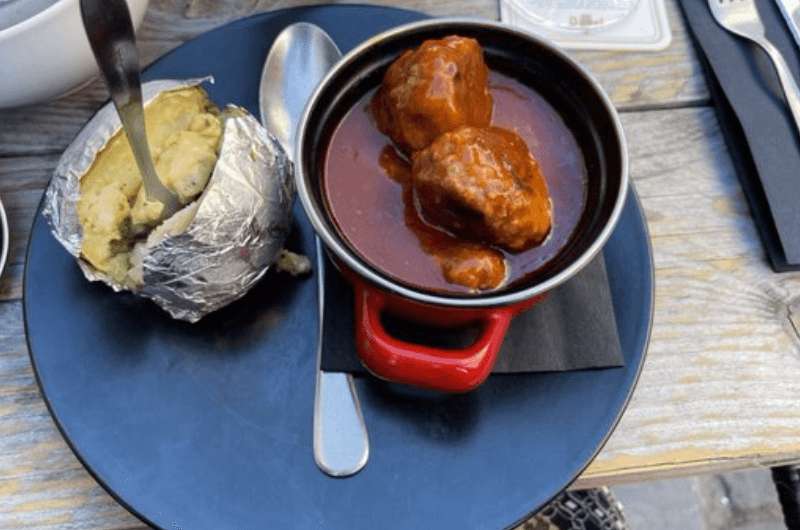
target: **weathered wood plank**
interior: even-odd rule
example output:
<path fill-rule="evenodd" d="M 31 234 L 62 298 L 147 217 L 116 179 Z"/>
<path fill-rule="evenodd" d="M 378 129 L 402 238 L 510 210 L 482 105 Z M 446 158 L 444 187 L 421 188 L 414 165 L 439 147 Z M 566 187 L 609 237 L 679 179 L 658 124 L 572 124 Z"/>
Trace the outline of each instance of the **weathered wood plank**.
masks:
<path fill-rule="evenodd" d="M 575 56 L 592 70 L 618 105 L 623 108 L 645 107 L 705 101 L 708 96 L 702 74 L 691 44 L 684 21 L 674 0 L 667 0 L 667 7 L 673 34 L 673 44 L 666 50 L 658 52 L 631 53 L 574 51 Z M 370 2 L 376 4 L 407 7 L 439 16 L 464 16 L 499 19 L 498 3 L 494 0 L 445 1 L 415 0 L 401 2 L 383 0 Z M 207 0 L 191 0 L 182 14 L 188 18 L 203 19 L 235 18 L 263 10 L 296 5 L 295 1 L 261 1 L 237 2 L 232 5 L 228 2 L 211 2 Z M 328 3 L 316 1 L 302 4 Z"/>
<path fill-rule="evenodd" d="M 800 273 L 773 274 L 767 264 L 713 115 L 710 108 L 628 114 L 623 120 L 630 140 L 632 172 L 643 201 L 653 239 L 657 277 L 655 321 L 648 359 L 633 401 L 604 451 L 582 477 L 579 486 L 636 479 L 649 475 L 762 465 L 800 459 L 800 410 L 796 406 L 800 383 L 800 325 Z"/>
<path fill-rule="evenodd" d="M 7 212 L 10 235 L 9 254 L 5 270 L 0 280 L 0 300 L 12 300 L 21 298 L 24 261 L 28 238 L 33 219 L 41 197 L 43 189 L 49 181 L 52 172 L 57 162 L 58 155 L 47 156 L 0 158 L 0 195 Z"/>
<path fill-rule="evenodd" d="M 610 51 L 598 52 L 581 51 L 574 53 L 579 60 L 586 65 L 598 79 L 618 107 L 623 110 L 630 110 L 703 103 L 707 102 L 709 97 L 702 70 L 695 53 L 688 30 L 675 0 L 667 0 L 666 4 L 673 36 L 672 44 L 665 50 L 657 52 L 633 52 L 623 53 Z"/>
<path fill-rule="evenodd" d="M 0 158 L 0 197 L 3 201 L 8 218 L 10 235 L 9 254 L 5 271 L 0 279 L 0 300 L 20 299 L 21 294 L 23 266 L 29 233 L 35 212 L 41 198 L 43 188 L 48 182 L 57 161 L 57 156 L 37 157 Z"/>
<path fill-rule="evenodd" d="M 42 189 L 48 182 L 56 161 L 56 157 L 23 157 L 21 158 L 0 158 L 0 196 L 6 209 L 10 233 L 9 254 L 5 270 L 0 280 L 0 300 L 20 299 L 21 295 L 23 266 L 28 237 L 34 214 L 42 193 Z"/>
<path fill-rule="evenodd" d="M 58 155 L 43 156 L 0 158 L 0 197 L 8 192 L 36 189 L 41 189 L 47 184 L 58 161 Z"/>
<path fill-rule="evenodd" d="M 0 281 L 0 301 L 10 301 L 22 299 L 22 288 L 24 268 L 24 263 L 8 263 Z"/>
<path fill-rule="evenodd" d="M 708 96 L 701 72 L 687 35 L 686 28 L 674 0 L 667 0 L 674 37 L 673 43 L 666 51 L 645 53 L 593 52 L 575 52 L 575 56 L 591 69 L 621 109 L 668 106 L 706 101 Z M 108 95 L 101 82 L 96 81 L 73 95 L 58 101 L 36 107 L 4 111 L 0 124 L 0 156 L 47 154 L 60 153 Z M 154 0 L 149 8 L 139 39 L 144 65 L 187 40 L 235 18 L 266 10 L 320 2 L 306 2 L 302 0 L 221 1 L 195 0 L 180 2 L 173 0 Z M 437 15 L 455 15 L 496 19 L 498 15 L 496 0 L 405 0 L 401 2 L 382 0 L 376 4 L 396 5 Z"/>
<path fill-rule="evenodd" d="M 43 193 L 43 189 L 33 189 L 5 193 L 1 195 L 5 206 L 9 224 L 10 238 L 8 264 L 14 264 L 24 263 L 28 237 L 35 213 Z"/>

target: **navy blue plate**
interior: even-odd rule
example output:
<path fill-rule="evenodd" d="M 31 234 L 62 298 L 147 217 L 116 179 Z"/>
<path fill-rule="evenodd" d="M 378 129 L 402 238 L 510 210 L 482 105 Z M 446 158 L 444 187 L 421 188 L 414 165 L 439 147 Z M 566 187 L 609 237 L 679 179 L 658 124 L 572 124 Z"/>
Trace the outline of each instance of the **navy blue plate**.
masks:
<path fill-rule="evenodd" d="M 174 321 L 151 303 L 85 281 L 74 261 L 51 236 L 44 218 L 36 216 L 28 251 L 24 291 L 24 313 L 31 357 L 44 398 L 62 434 L 84 465 L 118 501 L 149 524 L 166 528 L 443 528 L 501 528 L 522 520 L 569 484 L 592 459 L 612 431 L 634 387 L 646 351 L 652 315 L 653 273 L 648 235 L 639 204 L 632 190 L 618 226 L 604 251 L 626 365 L 622 368 L 578 372 L 495 376 L 474 393 L 444 396 L 414 391 L 365 378 L 356 380 L 371 440 L 371 461 L 361 473 L 348 479 L 331 479 L 317 470 L 312 457 L 312 416 L 317 318 L 315 278 L 295 281 L 271 274 L 243 299 L 193 326 Z M 179 78 L 214 75 L 217 81 L 208 91 L 218 103 L 235 102 L 258 114 L 257 91 L 262 64 L 272 40 L 285 25 L 304 19 L 326 28 L 344 52 L 376 32 L 424 17 L 417 13 L 380 7 L 322 6 L 273 12 L 238 21 L 210 32 L 176 49 L 148 69 L 146 78 Z M 290 248 L 313 255 L 313 233 L 298 205 Z"/>

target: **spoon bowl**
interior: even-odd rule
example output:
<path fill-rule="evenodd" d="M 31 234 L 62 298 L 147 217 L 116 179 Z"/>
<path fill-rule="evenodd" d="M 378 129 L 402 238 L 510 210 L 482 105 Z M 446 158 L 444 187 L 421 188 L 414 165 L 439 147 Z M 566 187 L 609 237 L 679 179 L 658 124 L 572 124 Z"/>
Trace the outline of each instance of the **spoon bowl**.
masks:
<path fill-rule="evenodd" d="M 291 160 L 293 158 L 296 128 L 309 97 L 322 79 L 341 56 L 339 49 L 328 34 L 316 25 L 300 22 L 289 26 L 279 34 L 269 52 L 261 76 L 261 85 L 260 111 L 262 123 L 278 140 Z"/>

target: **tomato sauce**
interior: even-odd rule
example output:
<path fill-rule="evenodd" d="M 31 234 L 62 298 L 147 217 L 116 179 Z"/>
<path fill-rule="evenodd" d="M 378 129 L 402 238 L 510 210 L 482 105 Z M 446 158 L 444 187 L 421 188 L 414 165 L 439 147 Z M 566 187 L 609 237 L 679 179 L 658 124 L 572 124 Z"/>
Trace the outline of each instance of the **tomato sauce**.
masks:
<path fill-rule="evenodd" d="M 389 139 L 378 131 L 369 112 L 369 103 L 374 93 L 369 93 L 351 109 L 338 126 L 331 139 L 326 155 L 323 184 L 328 209 L 342 235 L 363 259 L 400 282 L 424 290 L 448 293 L 467 293 L 468 288 L 448 281 L 442 269 L 450 259 L 474 251 L 477 259 L 487 259 L 487 253 L 502 255 L 506 261 L 508 278 L 501 288 L 537 270 L 558 254 L 568 241 L 579 221 L 586 203 L 586 168 L 582 153 L 573 135 L 555 110 L 536 91 L 511 78 L 492 71 L 490 78 L 490 88 L 494 101 L 492 125 L 513 130 L 525 140 L 546 179 L 552 201 L 553 225 L 550 234 L 542 244 L 518 253 L 513 253 L 465 242 L 426 224 L 420 219 L 412 202 L 407 162 L 394 150 Z"/>

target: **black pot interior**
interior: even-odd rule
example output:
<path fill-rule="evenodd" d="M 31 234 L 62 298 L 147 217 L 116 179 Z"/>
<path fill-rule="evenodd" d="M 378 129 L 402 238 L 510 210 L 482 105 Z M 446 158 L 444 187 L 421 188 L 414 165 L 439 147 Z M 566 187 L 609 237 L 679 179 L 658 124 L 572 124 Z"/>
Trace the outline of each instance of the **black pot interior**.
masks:
<path fill-rule="evenodd" d="M 387 67 L 404 50 L 418 46 L 422 41 L 454 34 L 476 38 L 483 47 L 486 61 L 491 69 L 515 78 L 538 92 L 554 107 L 571 130 L 583 152 L 587 171 L 587 204 L 573 236 L 556 257 L 522 281 L 492 292 L 493 295 L 519 291 L 553 277 L 577 260 L 597 239 L 610 220 L 622 185 L 623 173 L 623 139 L 619 137 L 614 118 L 590 81 L 568 61 L 558 54 L 533 40 L 506 29 L 467 22 L 445 22 L 440 25 L 426 26 L 386 39 L 374 45 L 345 65 L 324 89 L 311 113 L 303 144 L 304 173 L 310 193 L 330 231 L 357 256 L 358 253 L 339 232 L 328 211 L 321 183 L 327 147 L 335 128 L 344 116 L 365 94 L 379 85 Z M 393 281 L 398 281 L 389 277 L 365 262 L 375 273 Z M 460 298 L 480 295 L 446 295 Z"/>

